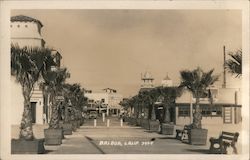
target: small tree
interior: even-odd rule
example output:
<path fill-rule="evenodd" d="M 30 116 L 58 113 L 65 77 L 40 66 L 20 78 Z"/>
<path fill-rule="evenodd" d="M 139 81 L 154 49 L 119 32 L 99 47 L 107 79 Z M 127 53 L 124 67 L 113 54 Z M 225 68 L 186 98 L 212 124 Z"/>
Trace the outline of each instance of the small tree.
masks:
<path fill-rule="evenodd" d="M 193 116 L 194 117 L 193 119 L 192 128 L 202 128 L 201 122 L 202 118 L 202 116 L 201 111 L 199 106 L 200 102 L 200 98 L 205 97 L 203 96 L 208 95 L 208 87 L 212 85 L 218 80 L 218 76 L 213 75 L 213 73 L 214 69 L 207 71 L 209 72 L 205 72 L 200 68 L 198 66 L 198 68 L 191 71 L 187 70 L 184 70 L 180 72 L 181 76 L 181 82 L 180 87 L 186 87 L 193 95 L 193 96 L 196 100 L 195 104 L 196 104 L 195 108 L 195 112 Z"/>

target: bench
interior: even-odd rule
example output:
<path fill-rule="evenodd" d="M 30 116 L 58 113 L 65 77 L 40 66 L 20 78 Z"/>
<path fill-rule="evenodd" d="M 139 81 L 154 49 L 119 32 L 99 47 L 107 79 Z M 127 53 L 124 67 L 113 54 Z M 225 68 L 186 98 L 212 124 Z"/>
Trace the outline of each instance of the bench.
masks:
<path fill-rule="evenodd" d="M 185 125 L 183 129 L 184 130 L 176 129 L 176 139 L 181 140 L 181 141 L 188 140 L 188 130 L 192 129 L 191 128 L 191 125 Z"/>
<path fill-rule="evenodd" d="M 231 146 L 233 149 L 233 153 L 236 154 L 237 154 L 237 150 L 236 146 L 235 146 L 239 136 L 239 134 L 238 132 L 234 133 L 222 131 L 221 136 L 220 134 L 219 138 L 215 138 L 211 137 L 210 139 L 210 143 L 211 143 L 209 152 L 212 154 L 227 154 L 227 148 Z"/>

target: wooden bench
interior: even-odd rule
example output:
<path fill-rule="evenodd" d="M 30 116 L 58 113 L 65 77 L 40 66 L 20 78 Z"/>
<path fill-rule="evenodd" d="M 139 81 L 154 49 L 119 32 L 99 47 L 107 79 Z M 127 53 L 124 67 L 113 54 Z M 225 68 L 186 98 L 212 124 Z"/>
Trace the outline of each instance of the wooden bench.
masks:
<path fill-rule="evenodd" d="M 210 146 L 210 150 L 209 150 L 211 154 L 227 154 L 227 148 L 231 146 L 233 149 L 233 153 L 236 154 L 237 154 L 237 150 L 236 146 L 235 146 L 239 136 L 239 134 L 238 132 L 234 133 L 226 132 L 222 131 L 221 136 L 220 134 L 219 138 L 215 138 L 211 137 L 210 140 L 211 145 Z"/>
<path fill-rule="evenodd" d="M 184 130 L 176 129 L 176 139 L 181 140 L 181 141 L 188 140 L 188 130 L 192 129 L 191 128 L 191 125 L 185 125 L 183 129 Z"/>

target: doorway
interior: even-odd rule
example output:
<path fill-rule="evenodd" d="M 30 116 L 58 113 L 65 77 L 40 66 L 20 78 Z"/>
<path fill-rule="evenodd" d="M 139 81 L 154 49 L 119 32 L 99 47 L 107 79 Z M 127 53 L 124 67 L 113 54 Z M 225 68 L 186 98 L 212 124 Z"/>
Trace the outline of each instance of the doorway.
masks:
<path fill-rule="evenodd" d="M 31 102 L 31 111 L 32 123 L 36 123 L 36 102 Z"/>

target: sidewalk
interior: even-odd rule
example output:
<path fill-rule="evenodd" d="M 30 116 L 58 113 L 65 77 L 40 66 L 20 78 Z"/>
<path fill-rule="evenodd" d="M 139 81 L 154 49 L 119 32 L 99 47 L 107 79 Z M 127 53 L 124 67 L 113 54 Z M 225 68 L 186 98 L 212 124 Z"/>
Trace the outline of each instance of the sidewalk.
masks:
<path fill-rule="evenodd" d="M 207 154 L 210 145 L 209 138 L 212 137 L 218 137 L 221 130 L 226 131 L 235 132 L 240 130 L 241 126 L 239 125 L 225 125 L 221 126 L 211 125 L 205 125 L 202 127 L 208 129 L 208 135 L 207 144 L 204 146 L 198 146 L 186 144 L 180 141 L 175 139 L 175 135 L 168 136 L 145 130 L 140 127 L 127 125 L 127 123 L 123 123 L 123 127 L 120 126 L 120 122 L 118 118 L 110 117 L 110 127 L 106 127 L 106 122 L 104 122 L 100 119 L 97 120 L 97 127 L 93 127 L 93 119 L 85 121 L 84 125 L 82 126 L 75 132 L 71 135 L 66 135 L 62 145 L 56 146 L 45 146 L 46 151 L 47 149 L 47 154 Z M 49 127 L 47 125 L 34 125 L 33 127 L 35 138 L 44 138 L 44 129 Z M 17 126 L 12 126 L 12 138 L 18 138 L 19 126 L 15 125 Z M 237 146 L 239 154 L 241 151 L 241 137 L 240 135 Z M 176 128 L 183 128 L 183 126 L 176 126 Z"/>

